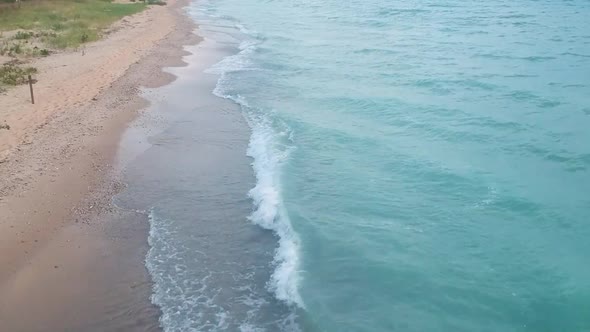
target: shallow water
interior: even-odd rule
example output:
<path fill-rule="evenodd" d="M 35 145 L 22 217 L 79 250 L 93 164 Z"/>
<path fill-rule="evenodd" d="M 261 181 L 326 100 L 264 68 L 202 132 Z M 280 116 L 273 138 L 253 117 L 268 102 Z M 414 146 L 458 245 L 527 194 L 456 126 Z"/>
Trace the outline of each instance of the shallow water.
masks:
<path fill-rule="evenodd" d="M 249 136 L 248 125 L 235 105 L 211 94 L 217 82 L 217 74 L 203 74 L 204 70 L 233 52 L 233 38 L 227 36 L 223 26 L 203 27 L 201 33 L 208 38 L 197 46 L 188 48 L 194 55 L 187 57 L 188 66 L 169 70 L 179 78 L 170 85 L 144 92 L 152 105 L 127 132 L 123 140 L 120 162 L 128 188 L 114 199 L 119 208 L 142 213 L 150 224 L 149 241 L 150 248 L 146 258 L 146 265 L 154 283 L 152 302 L 161 309 L 160 325 L 167 331 L 221 331 L 245 329 L 255 326 L 272 330 L 281 330 L 293 324 L 295 313 L 266 290 L 265 286 L 271 272 L 270 264 L 276 244 L 274 235 L 251 224 L 247 220 L 252 204 L 247 195 L 255 181 L 246 152 Z M 217 37 L 216 41 L 209 39 L 209 35 Z"/>
<path fill-rule="evenodd" d="M 152 220 L 148 265 L 156 282 L 154 301 L 164 309 L 162 323 L 167 331 L 202 330 L 409 331 L 583 331 L 590 329 L 590 241 L 590 93 L 590 3 L 586 1 L 359 1 L 289 1 L 219 0 L 195 2 L 188 11 L 199 23 L 217 57 L 199 67 L 178 70 L 182 77 L 158 107 L 169 110 L 174 120 L 158 135 L 136 174 L 135 183 L 153 182 L 151 188 L 138 187 Z M 189 79 L 205 71 L 212 80 L 210 85 L 197 85 Z"/>

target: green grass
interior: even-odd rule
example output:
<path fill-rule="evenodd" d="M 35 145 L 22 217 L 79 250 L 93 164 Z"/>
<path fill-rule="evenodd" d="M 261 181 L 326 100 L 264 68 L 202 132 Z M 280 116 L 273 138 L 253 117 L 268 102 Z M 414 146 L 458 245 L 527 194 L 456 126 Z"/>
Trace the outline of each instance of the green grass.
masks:
<path fill-rule="evenodd" d="M 98 40 L 102 30 L 114 22 L 125 16 L 134 14 L 145 9 L 146 5 L 142 3 L 124 4 L 118 4 L 102 0 L 46 0 L 35 2 L 22 2 L 21 8 L 7 9 L 0 12 L 0 31 L 7 31 L 20 29 L 30 31 L 39 31 L 45 33 L 41 40 L 49 46 L 62 49 L 72 47 L 77 47 L 84 43 Z"/>

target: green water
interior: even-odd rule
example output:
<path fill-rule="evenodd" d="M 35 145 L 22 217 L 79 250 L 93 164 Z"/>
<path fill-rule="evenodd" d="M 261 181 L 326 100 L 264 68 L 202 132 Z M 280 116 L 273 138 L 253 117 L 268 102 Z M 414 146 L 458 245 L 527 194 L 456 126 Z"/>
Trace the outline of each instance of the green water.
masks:
<path fill-rule="evenodd" d="M 274 232 L 278 242 L 266 288 L 280 301 L 297 312 L 299 329 L 306 331 L 590 331 L 590 18 L 590 2 L 578 0 L 411 1 L 355 0 L 290 1 L 222 0 L 194 4 L 191 14 L 232 30 L 240 48 L 212 69 L 221 76 L 214 94 L 238 103 L 252 130 L 249 151 L 257 183 L 250 193 L 255 209 L 249 221 Z M 241 330 L 257 330 L 249 325 Z"/>

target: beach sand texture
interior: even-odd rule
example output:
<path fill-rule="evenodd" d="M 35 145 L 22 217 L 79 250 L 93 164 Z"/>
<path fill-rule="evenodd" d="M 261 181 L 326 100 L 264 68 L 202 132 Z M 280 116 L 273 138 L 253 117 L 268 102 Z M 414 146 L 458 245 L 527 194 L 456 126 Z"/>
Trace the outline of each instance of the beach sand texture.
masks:
<path fill-rule="evenodd" d="M 35 129 L 41 128 L 49 121 L 63 112 L 69 112 L 76 108 L 84 107 L 99 93 L 106 88 L 132 65 L 148 53 L 156 43 L 173 30 L 174 24 L 174 17 L 165 6 L 154 6 L 139 14 L 125 18 L 113 25 L 107 32 L 107 38 L 74 51 L 38 59 L 31 64 L 39 70 L 39 74 L 35 77 L 38 81 L 34 87 L 37 102 L 34 106 L 30 103 L 29 88 L 26 84 L 12 89 L 2 96 L 2 108 L 0 108 L 0 118 L 11 126 L 11 131 L 0 131 L 0 153 L 5 156 L 22 143 L 31 143 Z"/>
<path fill-rule="evenodd" d="M 148 246 L 146 242 L 147 225 L 139 220 L 121 225 L 114 225 L 120 212 L 115 210 L 110 199 L 122 186 L 116 179 L 112 166 L 122 131 L 147 102 L 139 96 L 140 87 L 157 87 L 173 81 L 174 76 L 162 71 L 162 67 L 182 65 L 183 45 L 198 42 L 193 25 L 183 13 L 185 2 L 170 0 L 167 6 L 153 6 L 141 13 L 124 19 L 113 25 L 106 39 L 87 45 L 86 50 L 59 54 L 38 60 L 33 65 L 40 69 L 35 86 L 36 105 L 30 105 L 28 86 L 16 87 L 0 97 L 0 118 L 11 126 L 10 130 L 0 130 L 0 275 L 0 331 L 123 330 L 158 331 L 157 310 L 149 303 L 150 283 L 142 261 Z M 125 216 L 126 220 L 134 220 L 132 216 Z"/>

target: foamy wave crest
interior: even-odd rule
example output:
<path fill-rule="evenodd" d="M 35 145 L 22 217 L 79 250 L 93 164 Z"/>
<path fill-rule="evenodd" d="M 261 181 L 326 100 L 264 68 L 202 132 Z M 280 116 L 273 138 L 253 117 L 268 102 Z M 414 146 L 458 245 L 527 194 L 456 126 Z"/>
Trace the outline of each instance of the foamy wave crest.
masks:
<path fill-rule="evenodd" d="M 257 70 L 252 61 L 251 60 L 251 56 L 257 49 L 261 41 L 255 38 L 254 39 L 255 33 L 251 33 L 244 27 L 240 25 L 239 29 L 250 37 L 240 43 L 238 53 L 234 55 L 228 56 L 205 71 L 207 73 L 216 74 L 220 75 L 213 93 L 218 97 L 231 99 L 229 96 L 229 92 L 231 88 L 231 80 L 227 77 L 232 73 L 242 71 Z"/>
<path fill-rule="evenodd" d="M 281 166 L 288 156 L 291 149 L 281 147 L 277 142 L 281 140 L 282 136 L 288 136 L 287 132 L 276 133 L 266 120 L 260 120 L 256 122 L 251 117 L 250 122 L 252 128 L 252 135 L 247 154 L 255 159 L 252 164 L 257 180 L 257 184 L 249 193 L 256 208 L 249 218 L 254 223 L 266 229 L 274 231 L 279 237 L 279 246 L 274 257 L 276 268 L 269 283 L 269 288 L 275 293 L 277 298 L 289 304 L 295 304 L 304 309 L 304 304 L 298 291 L 300 256 L 299 252 L 300 242 L 296 233 L 292 228 L 288 215 L 282 203 L 280 178 Z"/>
<path fill-rule="evenodd" d="M 229 73 L 248 70 L 256 70 L 251 61 L 249 56 L 256 50 L 258 42 L 252 41 L 245 41 L 240 44 L 240 51 L 235 55 L 229 56 L 224 59 L 207 70 L 205 71 L 208 73 L 216 74 L 220 75 L 216 86 L 212 92 L 218 97 L 231 99 L 228 92 L 231 88 L 231 82 L 228 77 Z"/>
<path fill-rule="evenodd" d="M 248 40 L 242 42 L 239 46 L 240 51 L 236 54 L 231 56 L 226 57 L 221 61 L 205 71 L 206 73 L 219 74 L 223 75 L 224 74 L 237 71 L 252 70 L 256 69 L 252 65 L 252 63 L 250 59 L 250 55 L 256 51 L 257 46 L 260 42 L 253 40 Z"/>
<path fill-rule="evenodd" d="M 267 116 L 255 113 L 245 99 L 241 96 L 222 95 L 222 97 L 232 100 L 242 107 L 247 121 L 252 130 L 247 155 L 254 159 L 252 164 L 257 181 L 256 186 L 250 190 L 249 195 L 253 200 L 255 209 L 249 218 L 252 222 L 266 229 L 274 231 L 279 237 L 279 247 L 275 254 L 274 261 L 276 268 L 268 284 L 269 290 L 275 294 L 276 298 L 285 302 L 290 305 L 295 305 L 301 308 L 306 308 L 299 292 L 300 241 L 297 234 L 293 229 L 287 212 L 283 205 L 280 179 L 282 166 L 292 150 L 292 146 L 281 142 L 292 141 L 291 131 L 284 125 L 272 123 Z M 283 127 L 283 130 L 276 130 L 277 127 Z"/>
<path fill-rule="evenodd" d="M 206 72 L 220 74 L 219 79 L 213 93 L 219 97 L 231 100 L 239 104 L 252 131 L 247 155 L 254 159 L 252 164 L 258 184 L 248 193 L 253 201 L 255 208 L 249 219 L 254 223 L 277 234 L 279 238 L 279 247 L 275 253 L 274 262 L 276 267 L 268 284 L 269 290 L 273 292 L 277 298 L 288 304 L 304 308 L 304 304 L 298 291 L 300 256 L 299 252 L 300 244 L 299 238 L 293 229 L 287 213 L 282 203 L 280 177 L 281 169 L 284 162 L 292 149 L 290 131 L 284 124 L 272 123 L 269 116 L 252 108 L 244 97 L 235 92 L 228 74 L 241 71 L 257 69 L 251 60 L 251 56 L 257 49 L 259 41 L 250 39 L 241 43 L 237 54 L 225 58 Z M 241 32 L 250 34 L 251 38 L 254 33 L 240 25 Z"/>

